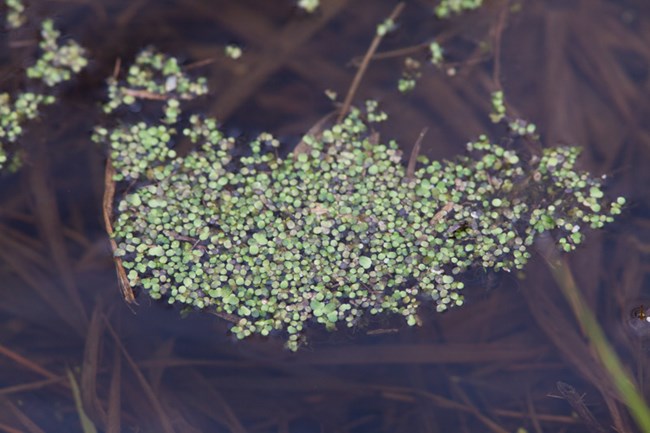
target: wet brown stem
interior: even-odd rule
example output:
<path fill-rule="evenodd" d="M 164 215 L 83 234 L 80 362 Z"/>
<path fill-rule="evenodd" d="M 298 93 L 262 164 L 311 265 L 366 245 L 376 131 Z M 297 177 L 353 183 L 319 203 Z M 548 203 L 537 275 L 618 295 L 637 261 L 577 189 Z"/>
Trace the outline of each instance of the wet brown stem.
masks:
<path fill-rule="evenodd" d="M 337 123 L 340 123 L 344 118 L 350 109 L 351 103 L 356 93 L 367 68 L 380 43 L 383 38 L 383 34 L 377 33 L 372 41 L 354 78 L 343 103 L 337 119 Z M 394 21 L 401 13 L 405 6 L 405 3 L 399 2 L 395 7 L 387 19 Z"/>
<path fill-rule="evenodd" d="M 117 245 L 113 237 L 114 232 L 112 225 L 113 202 L 115 193 L 115 183 L 113 179 L 114 171 L 110 159 L 108 159 L 106 165 L 104 182 L 105 186 L 103 201 L 103 215 L 106 231 L 109 237 L 109 241 L 113 254 L 117 249 Z M 128 303 L 136 303 L 134 294 L 129 282 L 120 257 L 115 257 L 114 260 L 117 274 L 118 282 L 124 298 Z"/>

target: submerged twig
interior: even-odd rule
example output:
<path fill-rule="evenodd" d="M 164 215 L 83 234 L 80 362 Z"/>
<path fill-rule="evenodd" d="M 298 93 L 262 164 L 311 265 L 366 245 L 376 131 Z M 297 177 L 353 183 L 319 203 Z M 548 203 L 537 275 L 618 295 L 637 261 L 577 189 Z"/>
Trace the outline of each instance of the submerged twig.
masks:
<path fill-rule="evenodd" d="M 106 429 L 106 433 L 119 433 L 121 428 L 121 382 L 122 378 L 121 369 L 121 359 L 119 350 L 115 348 L 113 359 L 113 367 L 109 391 Z"/>
<path fill-rule="evenodd" d="M 556 383 L 558 390 L 562 396 L 570 405 L 576 413 L 587 426 L 591 432 L 598 433 L 605 433 L 606 429 L 598 422 L 590 410 L 586 406 L 581 395 L 580 396 L 573 387 L 563 382 L 559 381 Z"/>
<path fill-rule="evenodd" d="M 42 429 L 30 418 L 12 401 L 5 397 L 0 397 L 0 406 L 1 406 L 9 410 L 13 415 L 23 426 L 26 430 L 20 430 L 14 429 L 10 427 L 5 428 L 3 427 L 3 431 L 10 433 L 18 432 L 21 433 L 25 432 L 32 433 L 45 433 L 45 430 Z"/>
<path fill-rule="evenodd" d="M 394 58 L 401 57 L 427 50 L 431 42 L 423 42 L 410 46 L 387 51 L 382 52 L 374 54 L 370 59 L 371 61 L 378 60 L 382 60 Z M 365 57 L 358 56 L 352 59 L 350 63 L 354 66 L 359 67 L 362 63 Z"/>
<path fill-rule="evenodd" d="M 493 31 L 494 43 L 493 79 L 493 82 L 495 89 L 501 91 L 503 90 L 500 78 L 501 72 L 501 38 L 506 25 L 507 16 L 509 12 L 508 7 L 503 7 L 499 15 L 499 19 Z"/>
<path fill-rule="evenodd" d="M 101 318 L 101 305 L 99 302 L 95 307 L 90 320 L 85 342 L 83 361 L 80 377 L 80 388 L 83 399 L 83 405 L 94 419 L 98 419 L 106 423 L 106 413 L 102 406 L 98 397 L 97 388 L 97 380 L 99 368 L 100 354 L 100 349 L 102 341 L 103 325 Z"/>
<path fill-rule="evenodd" d="M 163 433 L 175 433 L 175 430 L 171 421 L 160 400 L 159 396 L 154 392 L 146 378 L 136 363 L 122 343 L 121 338 L 104 316 L 104 322 L 115 342 L 128 364 L 131 368 L 136 378 L 159 421 Z"/>
<path fill-rule="evenodd" d="M 377 32 L 374 37 L 354 78 L 343 103 L 336 122 L 339 123 L 343 120 L 350 108 L 353 99 L 360 84 L 362 78 L 366 70 L 384 35 L 379 32 Z M 389 16 L 387 20 L 396 20 L 405 6 L 405 2 L 400 2 L 395 7 Z"/>
<path fill-rule="evenodd" d="M 29 181 L 34 200 L 34 208 L 39 228 L 42 233 L 56 269 L 61 276 L 62 282 L 70 303 L 75 307 L 78 326 L 82 329 L 88 322 L 88 317 L 72 270 L 72 266 L 62 231 L 63 224 L 61 220 L 59 207 L 54 189 L 47 176 L 50 172 L 48 157 L 44 148 L 44 143 L 38 142 L 37 153 L 34 159 L 34 165 L 29 172 Z"/>
<path fill-rule="evenodd" d="M 8 358 L 27 369 L 32 371 L 48 379 L 56 381 L 60 380 L 60 377 L 42 367 L 36 363 L 28 359 L 12 350 L 7 347 L 0 345 L 0 355 L 3 355 Z"/>

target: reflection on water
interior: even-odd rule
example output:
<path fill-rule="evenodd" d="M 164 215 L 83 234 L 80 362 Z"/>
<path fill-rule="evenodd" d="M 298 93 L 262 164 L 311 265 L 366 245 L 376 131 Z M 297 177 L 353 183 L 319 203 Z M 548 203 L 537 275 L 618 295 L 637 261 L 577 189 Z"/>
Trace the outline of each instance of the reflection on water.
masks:
<path fill-rule="evenodd" d="M 641 338 L 647 338 L 650 334 L 650 306 L 638 305 L 631 310 L 627 318 L 626 323 L 627 325 L 634 335 Z"/>
<path fill-rule="evenodd" d="M 496 288 L 479 272 L 468 278 L 467 306 L 445 314 L 426 313 L 421 327 L 405 328 L 400 318 L 371 317 L 359 328 L 328 333 L 315 325 L 309 336 L 310 345 L 293 355 L 275 337 L 237 342 L 227 334 L 227 322 L 207 314 L 189 314 L 183 319 L 175 309 L 140 296 L 131 308 L 122 302 L 101 219 L 104 153 L 89 143 L 88 134 L 99 117 L 96 101 L 119 56 L 124 62 L 150 43 L 190 61 L 212 60 L 201 72 L 210 77 L 211 96 L 202 102 L 230 128 L 297 137 L 333 108 L 323 93 L 326 88 L 344 94 L 356 69 L 348 62 L 366 51 L 377 25 L 395 5 L 385 0 L 326 1 L 317 15 L 304 15 L 287 0 L 279 8 L 266 1 L 198 1 L 107 1 L 30 3 L 31 26 L 20 37 L 22 50 L 3 48 L 0 86 L 19 84 L 13 71 L 29 58 L 28 44 L 41 17 L 55 15 L 67 33 L 91 49 L 95 60 L 79 82 L 62 92 L 66 108 L 51 111 L 27 133 L 29 163 L 23 172 L 0 182 L 0 425 L 7 431 L 82 432 L 65 371 L 68 366 L 77 372 L 85 412 L 101 431 L 178 432 L 339 432 L 530 431 L 589 432 L 589 426 L 572 416 L 569 403 L 552 397 L 560 380 L 584 397 L 587 408 L 601 425 L 636 431 L 540 259 L 521 276 L 497 276 Z M 403 13 L 399 30 L 381 43 L 380 52 L 427 44 L 435 36 L 442 42 L 455 73 L 425 67 L 413 93 L 401 96 L 396 89 L 404 57 L 372 61 L 358 96 L 378 98 L 391 117 L 381 134 L 399 139 L 407 153 L 423 127 L 429 127 L 421 152 L 436 159 L 460 153 L 466 141 L 484 131 L 499 134 L 487 117 L 493 70 L 490 48 L 504 10 L 516 5 L 521 10 L 508 15 L 501 39 L 501 77 L 507 97 L 523 116 L 538 123 L 545 146 L 566 143 L 584 146 L 583 167 L 609 175 L 610 194 L 627 196 L 632 203 L 622 223 L 589 235 L 587 244 L 568 258 L 584 296 L 611 332 L 611 339 L 646 396 L 650 391 L 645 375 L 649 357 L 615 332 L 623 326 L 642 340 L 649 335 L 650 302 L 629 306 L 630 300 L 648 298 L 650 185 L 650 132 L 647 125 L 650 53 L 645 1 L 488 2 L 485 11 L 445 23 L 433 20 L 430 1 L 409 2 Z M 223 46 L 235 41 L 245 47 L 241 62 L 222 57 Z M 636 58 L 632 73 L 627 60 Z"/>

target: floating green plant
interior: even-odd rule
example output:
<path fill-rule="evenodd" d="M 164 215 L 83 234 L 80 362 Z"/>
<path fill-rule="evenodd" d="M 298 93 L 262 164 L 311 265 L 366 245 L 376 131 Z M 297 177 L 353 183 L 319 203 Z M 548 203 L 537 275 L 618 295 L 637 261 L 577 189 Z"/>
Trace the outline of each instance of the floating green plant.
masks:
<path fill-rule="evenodd" d="M 27 91 L 13 95 L 6 93 L 0 93 L 0 170 L 11 172 L 17 170 L 21 164 L 21 152 L 17 141 L 24 131 L 24 127 L 27 122 L 38 117 L 43 106 L 53 104 L 56 100 L 52 89 L 46 91 L 38 92 Z M 41 35 L 42 39 L 39 46 L 41 52 L 35 64 L 26 70 L 26 76 L 40 82 L 47 87 L 52 87 L 69 80 L 87 64 L 84 51 L 75 41 L 68 41 L 62 45 L 58 44 L 59 32 L 55 29 L 52 20 L 47 20 L 42 23 Z M 15 3 L 7 2 L 8 6 Z"/>
<path fill-rule="evenodd" d="M 376 30 L 376 34 L 383 37 L 384 36 L 393 31 L 396 30 L 397 26 L 393 18 L 388 18 L 378 25 L 377 26 Z"/>
<path fill-rule="evenodd" d="M 415 89 L 418 80 L 421 76 L 421 63 L 415 59 L 411 57 L 407 57 L 404 62 L 400 79 L 398 81 L 398 90 L 402 93 L 406 93 L 411 91 Z"/>
<path fill-rule="evenodd" d="M 60 32 L 54 28 L 53 20 L 45 20 L 42 25 L 41 34 L 41 41 L 39 45 L 41 52 L 36 64 L 27 69 L 27 77 L 40 80 L 46 85 L 51 87 L 71 79 L 73 74 L 79 73 L 87 64 L 87 60 L 85 56 L 85 51 L 76 41 L 68 40 L 61 45 L 59 40 Z"/>
<path fill-rule="evenodd" d="M 11 29 L 15 29 L 21 27 L 26 21 L 25 12 L 25 8 L 24 3 L 20 0 L 5 0 L 6 16 L 6 24 L 7 28 Z"/>
<path fill-rule="evenodd" d="M 434 41 L 429 44 L 430 62 L 434 65 L 439 67 L 443 64 L 444 60 L 444 50 L 438 42 Z"/>
<path fill-rule="evenodd" d="M 517 136 L 529 136 L 535 138 L 536 125 L 534 124 L 519 118 L 510 118 L 507 114 L 503 91 L 498 90 L 492 93 L 491 97 L 492 101 L 492 107 L 493 111 L 490 115 L 491 120 L 495 123 L 499 123 L 503 121 L 507 123 L 508 128 L 511 133 Z"/>
<path fill-rule="evenodd" d="M 239 45 L 234 44 L 230 44 L 225 47 L 224 52 L 226 56 L 227 57 L 234 60 L 237 60 L 241 58 L 243 54 L 243 50 L 242 49 Z"/>
<path fill-rule="evenodd" d="M 309 13 L 314 13 L 320 6 L 320 1 L 318 0 L 298 0 L 297 2 L 297 6 L 302 9 L 308 12 Z"/>
<path fill-rule="evenodd" d="M 0 93 L 0 170 L 6 169 L 10 172 L 15 171 L 20 165 L 21 157 L 18 147 L 14 145 L 18 139 L 24 132 L 23 125 L 28 121 L 38 117 L 40 108 L 45 105 L 53 104 L 55 98 L 50 95 L 37 94 L 30 92 L 24 93 L 19 93 L 13 101 L 10 94 L 6 93 Z"/>
<path fill-rule="evenodd" d="M 122 106 L 128 106 L 140 99 L 145 99 L 163 102 L 164 120 L 158 125 L 149 125 L 144 122 L 128 125 L 121 125 L 110 130 L 106 128 L 96 128 L 93 139 L 108 143 L 113 164 L 116 171 L 115 180 L 137 180 L 154 166 L 156 162 L 160 163 L 176 157 L 176 152 L 168 146 L 177 129 L 171 125 L 177 122 L 180 114 L 180 100 L 188 100 L 207 93 L 207 86 L 204 78 L 192 79 L 182 71 L 176 59 L 156 52 L 150 48 L 140 53 L 128 71 L 128 78 L 122 83 L 112 76 L 108 81 L 109 101 L 103 106 L 105 113 L 110 113 Z"/>
<path fill-rule="evenodd" d="M 128 79 L 124 82 L 120 82 L 114 77 L 109 78 L 108 83 L 109 100 L 104 106 L 104 111 L 109 114 L 122 105 L 128 106 L 140 99 L 167 101 L 166 116 L 172 123 L 176 121 L 177 103 L 170 103 L 171 100 L 188 100 L 207 93 L 207 86 L 205 78 L 191 79 L 182 71 L 176 59 L 156 52 L 152 49 L 146 49 L 138 55 L 134 63 L 128 70 Z"/>
<path fill-rule="evenodd" d="M 420 304 L 433 304 L 439 312 L 462 304 L 463 273 L 471 268 L 509 271 L 522 268 L 530 257 L 529 248 L 540 233 L 551 232 L 562 249 L 570 251 L 583 240 L 585 228 L 600 228 L 622 210 L 624 198 L 606 204 L 599 180 L 575 169 L 578 147 L 545 148 L 540 155 L 523 155 L 490 142 L 485 135 L 467 145 L 468 154 L 449 161 L 427 161 L 422 157 L 419 167 L 406 168 L 397 142 L 376 142 L 371 125 L 386 118 L 371 101 L 363 112 L 354 108 L 343 122 L 325 130 L 317 136 L 305 136 L 299 150 L 283 158 L 277 156 L 278 141 L 265 132 L 249 143 L 246 156 L 234 157 L 235 139 L 222 133 L 214 120 L 192 116 L 182 133 L 197 145 L 197 150 L 184 157 L 175 156 L 172 124 L 147 125 L 142 123 L 113 130 L 98 128 L 94 140 L 111 145 L 116 181 L 129 180 L 130 188 L 117 205 L 118 214 L 114 220 L 115 256 L 122 260 L 130 286 L 144 289 L 152 298 L 213 311 L 233 321 L 232 331 L 238 338 L 281 331 L 288 334 L 287 346 L 294 351 L 303 339 L 307 323 L 317 322 L 332 330 L 340 325 L 354 326 L 362 316 L 389 313 L 403 316 L 408 325 L 417 325 Z"/>
<path fill-rule="evenodd" d="M 440 0 L 439 4 L 436 6 L 435 11 L 436 15 L 440 18 L 448 18 L 454 14 L 457 14 L 466 11 L 473 10 L 479 8 L 482 4 L 484 0 Z"/>

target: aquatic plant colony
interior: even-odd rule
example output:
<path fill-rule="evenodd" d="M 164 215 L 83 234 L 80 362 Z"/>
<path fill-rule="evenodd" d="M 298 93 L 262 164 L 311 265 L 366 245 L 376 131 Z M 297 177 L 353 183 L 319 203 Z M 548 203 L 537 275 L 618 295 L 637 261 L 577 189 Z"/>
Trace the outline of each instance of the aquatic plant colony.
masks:
<path fill-rule="evenodd" d="M 146 291 L 153 298 L 213 312 L 233 322 L 231 330 L 237 338 L 283 332 L 289 348 L 295 351 L 303 341 L 307 324 L 316 322 L 331 330 L 340 325 L 353 326 L 365 315 L 392 314 L 403 316 L 408 325 L 417 325 L 420 304 L 434 305 L 439 312 L 462 304 L 463 273 L 471 268 L 509 271 L 522 268 L 530 257 L 529 249 L 539 234 L 550 232 L 563 250 L 570 251 L 582 242 L 586 228 L 599 228 L 611 221 L 625 203 L 623 198 L 607 203 L 599 180 L 575 169 L 578 147 L 545 148 L 540 154 L 519 153 L 495 144 L 483 135 L 467 145 L 467 154 L 450 161 L 430 161 L 421 157 L 406 164 L 397 143 L 381 141 L 372 127 L 387 117 L 372 100 L 350 111 L 344 121 L 308 136 L 286 158 L 281 156 L 279 140 L 265 132 L 244 145 L 223 133 L 214 119 L 183 113 L 183 103 L 207 93 L 206 79 L 188 77 L 175 58 L 148 49 L 141 52 L 122 77 L 110 77 L 105 113 L 113 119 L 95 129 L 92 139 L 108 148 L 118 190 L 123 192 L 113 224 L 116 256 L 126 271 L 129 286 Z M 48 20 L 43 25 L 40 59 L 26 73 L 47 87 L 62 83 L 86 65 L 83 49 L 73 42 L 57 45 L 58 32 Z M 24 93 L 12 98 L 0 94 L 0 166 L 18 167 L 17 151 L 6 146 L 21 136 L 23 121 L 37 117 L 40 106 L 54 102 L 53 95 Z M 534 125 L 506 118 L 502 92 L 493 94 L 494 121 L 506 121 L 514 135 L 533 135 Z M 126 120 L 134 104 L 160 109 L 153 122 Z M 183 140 L 190 140 L 197 149 L 181 157 L 174 147 Z M 478 1 L 457 3 L 468 7 Z"/>
<path fill-rule="evenodd" d="M 25 76 L 33 81 L 32 86 L 42 88 L 41 92 L 25 91 L 12 95 L 6 92 L 0 93 L 0 170 L 14 171 L 20 167 L 22 153 L 18 141 L 24 131 L 23 127 L 26 122 L 37 118 L 44 106 L 53 104 L 56 100 L 54 87 L 72 79 L 74 75 L 80 72 L 87 64 L 84 50 L 75 41 L 67 41 L 63 44 L 59 43 L 60 32 L 55 29 L 52 20 L 44 20 L 41 30 L 40 54 L 35 64 L 27 69 Z M 24 8 L 20 2 L 8 2 L 9 11 L 7 18 L 7 25 L 12 28 L 22 25 L 24 18 L 21 14 Z"/>
<path fill-rule="evenodd" d="M 525 157 L 490 142 L 486 136 L 467 144 L 468 154 L 452 161 L 430 162 L 421 157 L 419 166 L 409 174 L 396 142 L 377 142 L 371 126 L 387 117 L 369 100 L 363 110 L 353 109 L 343 122 L 304 140 L 304 145 L 283 158 L 278 156 L 279 141 L 264 132 L 250 142 L 244 156 L 233 157 L 236 141 L 219 130 L 215 120 L 191 116 L 187 125 L 178 131 L 181 100 L 205 93 L 204 81 L 186 78 L 175 59 L 147 49 L 136 60 L 123 83 L 111 80 L 107 112 L 135 102 L 134 95 L 144 95 L 154 100 L 166 95 L 161 123 L 138 123 L 110 129 L 98 126 L 93 139 L 110 147 L 116 181 L 130 184 L 127 194 L 119 201 L 114 227 L 118 248 L 114 255 L 122 259 L 131 286 L 142 288 L 154 298 L 215 311 L 233 321 L 232 331 L 238 338 L 281 331 L 288 333 L 288 348 L 297 349 L 308 322 L 317 322 L 332 330 L 340 323 L 351 327 L 365 314 L 391 313 L 401 315 L 409 325 L 417 325 L 419 304 L 434 304 L 439 312 L 462 303 L 462 273 L 472 267 L 508 271 L 522 268 L 530 257 L 529 248 L 538 234 L 552 231 L 562 249 L 569 251 L 581 242 L 585 228 L 600 228 L 620 212 L 623 198 L 605 206 L 600 181 L 574 169 L 579 149 L 571 146 L 543 150 L 542 155 Z M 180 158 L 172 148 L 178 133 L 188 137 L 199 149 Z"/>

